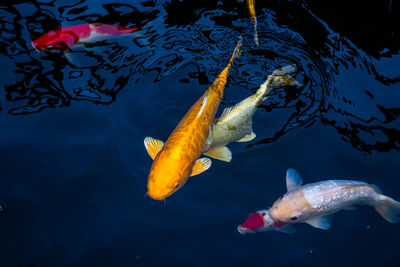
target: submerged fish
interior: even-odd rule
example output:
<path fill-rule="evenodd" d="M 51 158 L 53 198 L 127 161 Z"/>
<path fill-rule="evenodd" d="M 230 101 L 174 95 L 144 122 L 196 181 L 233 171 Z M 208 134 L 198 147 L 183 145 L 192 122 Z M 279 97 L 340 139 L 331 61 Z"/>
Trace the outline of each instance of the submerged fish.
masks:
<path fill-rule="evenodd" d="M 229 162 L 232 158 L 230 150 L 225 146 L 231 142 L 245 142 L 253 140 L 256 136 L 252 129 L 252 117 L 258 108 L 265 100 L 268 94 L 272 89 L 283 86 L 296 86 L 300 84 L 292 77 L 290 75 L 297 71 L 295 65 L 290 65 L 274 71 L 260 87 L 255 94 L 248 97 L 237 104 L 235 106 L 224 109 L 222 115 L 216 120 L 211 133 L 211 138 L 212 142 L 210 146 L 206 148 L 204 155 L 217 159 Z"/>
<path fill-rule="evenodd" d="M 263 224 L 259 223 L 258 224 L 249 222 L 245 225 L 243 224 L 237 229 L 242 233 L 272 230 L 281 230 L 280 227 L 286 227 L 285 232 L 294 232 L 292 225 L 295 223 L 306 223 L 312 225 L 313 227 L 326 230 L 330 228 L 330 221 L 333 213 L 337 212 L 344 209 L 349 210 L 353 210 L 357 204 L 373 206 L 375 209 L 383 218 L 392 223 L 400 222 L 400 203 L 382 194 L 380 189 L 376 186 L 359 181 L 347 180 L 330 180 L 313 183 L 302 186 L 303 179 L 295 169 L 288 169 L 286 177 L 287 193 L 281 196 L 268 211 L 264 211 L 268 216 Z"/>
<path fill-rule="evenodd" d="M 353 210 L 355 205 L 360 204 L 372 206 L 383 218 L 392 223 L 396 223 L 400 221 L 400 203 L 382 194 L 381 190 L 377 186 L 368 184 L 360 181 L 346 180 L 330 180 L 313 183 L 302 186 L 302 179 L 299 173 L 293 169 L 288 169 L 286 179 L 287 193 L 283 195 L 275 202 L 270 210 L 270 215 L 273 220 L 288 223 L 300 223 L 305 222 L 317 228 L 326 230 L 330 228 L 330 215 L 343 209 Z"/>
<path fill-rule="evenodd" d="M 246 0 L 246 2 L 253 25 L 254 29 L 254 41 L 257 47 L 258 45 L 259 47 L 259 43 L 257 29 L 257 19 L 255 11 L 255 0 Z"/>
<path fill-rule="evenodd" d="M 152 198 L 156 200 L 162 200 L 171 195 L 184 185 L 189 177 L 205 171 L 211 166 L 211 160 L 207 158 L 203 158 L 199 159 L 206 145 L 210 142 L 208 138 L 213 121 L 219 105 L 222 99 L 225 85 L 227 81 L 228 73 L 234 58 L 239 57 L 242 43 L 240 39 L 228 64 L 213 83 L 197 101 L 193 105 L 181 120 L 178 125 L 167 140 L 165 144 L 161 141 L 147 136 L 144 141 L 145 146 L 149 154 L 154 160 L 150 170 L 147 186 L 148 190 L 147 194 Z"/>
<path fill-rule="evenodd" d="M 93 42 L 112 36 L 117 36 L 131 33 L 141 29 L 145 26 L 134 28 L 123 26 L 106 24 L 92 23 L 84 24 L 72 26 L 62 27 L 51 31 L 42 35 L 33 41 L 32 42 L 33 47 L 38 51 L 55 52 L 62 52 L 66 51 L 75 45 Z"/>

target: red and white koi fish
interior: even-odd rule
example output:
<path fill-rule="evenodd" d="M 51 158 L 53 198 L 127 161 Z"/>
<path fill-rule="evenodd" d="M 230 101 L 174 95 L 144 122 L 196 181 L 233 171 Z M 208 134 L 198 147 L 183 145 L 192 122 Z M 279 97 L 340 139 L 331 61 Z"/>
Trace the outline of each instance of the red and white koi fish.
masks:
<path fill-rule="evenodd" d="M 394 200 L 382 194 L 380 190 L 377 186 L 368 184 L 360 181 L 346 180 L 330 180 L 313 183 L 302 186 L 302 178 L 296 170 L 292 169 L 287 169 L 286 182 L 288 192 L 280 197 L 269 210 L 262 210 L 250 215 L 246 221 L 238 227 L 238 231 L 243 234 L 261 231 L 275 230 L 290 233 L 296 232 L 293 226 L 294 223 L 306 223 L 312 225 L 313 227 L 326 230 L 330 228 L 331 215 L 343 209 L 349 210 L 353 210 L 357 204 L 373 206 L 375 209 L 383 218 L 392 223 L 396 223 L 400 222 L 400 202 Z"/>
<path fill-rule="evenodd" d="M 92 42 L 114 36 L 118 36 L 135 32 L 143 28 L 144 26 L 133 28 L 124 26 L 96 23 L 91 23 L 87 24 L 83 24 L 58 28 L 42 35 L 33 41 L 32 42 L 33 47 L 38 51 L 55 52 L 62 52 L 66 51 L 76 44 L 83 44 Z"/>
<path fill-rule="evenodd" d="M 313 227 L 326 230 L 330 228 L 330 215 L 344 209 L 350 210 L 354 209 L 355 205 L 360 204 L 372 206 L 383 218 L 389 222 L 394 223 L 400 222 L 400 202 L 396 201 L 389 197 L 382 194 L 381 190 L 376 186 L 359 181 L 347 180 L 330 180 L 313 183 L 302 186 L 303 179 L 295 169 L 288 169 L 286 179 L 287 193 L 283 195 L 275 202 L 270 210 L 269 214 L 274 221 L 278 221 L 284 223 L 306 223 L 312 225 Z"/>
<path fill-rule="evenodd" d="M 279 222 L 280 221 L 275 221 L 270 217 L 269 213 L 269 209 L 267 210 L 261 210 L 256 212 L 252 214 L 246 219 L 244 223 L 238 226 L 238 231 L 242 234 L 251 233 L 274 230 L 279 231 L 286 233 L 295 233 L 295 228 L 291 224 Z"/>
<path fill-rule="evenodd" d="M 199 159 L 206 146 L 210 144 L 209 135 L 218 107 L 222 99 L 230 68 L 234 59 L 240 55 L 242 43 L 240 39 L 231 57 L 229 62 L 213 83 L 197 101 L 192 106 L 181 120 L 175 129 L 164 144 L 162 141 L 148 137 L 145 138 L 144 143 L 147 150 L 153 161 L 148 178 L 148 190 L 147 195 L 156 200 L 163 200 L 171 195 L 184 185 L 189 177 L 202 173 L 211 166 L 211 160 L 207 158 L 203 158 Z"/>

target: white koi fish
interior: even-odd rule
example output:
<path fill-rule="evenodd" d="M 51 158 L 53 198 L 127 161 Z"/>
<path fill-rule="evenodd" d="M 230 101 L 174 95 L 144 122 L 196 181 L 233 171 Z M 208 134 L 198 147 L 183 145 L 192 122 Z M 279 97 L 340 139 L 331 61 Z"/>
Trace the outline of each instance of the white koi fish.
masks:
<path fill-rule="evenodd" d="M 381 190 L 376 186 L 359 181 L 347 180 L 330 180 L 313 183 L 302 186 L 303 181 L 299 173 L 293 169 L 288 169 L 286 178 L 287 192 L 278 199 L 269 210 L 269 215 L 273 221 L 284 223 L 306 223 L 312 225 L 313 227 L 326 230 L 330 228 L 330 215 L 344 209 L 353 210 L 355 205 L 359 204 L 372 206 L 383 218 L 389 222 L 394 223 L 400 222 L 400 202 L 396 201 L 389 197 L 382 194 Z"/>
<path fill-rule="evenodd" d="M 204 155 L 223 161 L 230 162 L 232 157 L 231 152 L 226 146 L 229 142 L 245 142 L 253 140 L 256 136 L 252 129 L 252 117 L 258 108 L 266 99 L 268 94 L 272 89 L 283 86 L 296 86 L 300 85 L 295 79 L 290 76 L 292 74 L 296 71 L 295 65 L 290 65 L 274 71 L 260 87 L 255 94 L 243 100 L 234 106 L 224 109 L 223 113 L 216 121 L 210 134 L 211 144 L 205 148 Z"/>

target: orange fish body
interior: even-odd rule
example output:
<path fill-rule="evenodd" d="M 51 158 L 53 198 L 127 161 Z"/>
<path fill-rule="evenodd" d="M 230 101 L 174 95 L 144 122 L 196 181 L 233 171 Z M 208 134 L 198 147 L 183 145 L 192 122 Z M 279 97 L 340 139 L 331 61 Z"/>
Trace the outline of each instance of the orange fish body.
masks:
<path fill-rule="evenodd" d="M 154 160 L 149 173 L 148 182 L 148 195 L 155 200 L 162 200 L 171 195 L 184 185 L 189 177 L 200 173 L 208 169 L 212 162 L 207 158 L 199 159 L 205 147 L 215 115 L 222 98 L 230 67 L 234 58 L 239 56 L 241 43 L 240 40 L 228 64 L 213 83 L 197 101 L 192 106 L 179 123 L 168 139 L 165 144 L 158 140 L 147 137 L 145 140 L 145 145 L 150 155 Z"/>

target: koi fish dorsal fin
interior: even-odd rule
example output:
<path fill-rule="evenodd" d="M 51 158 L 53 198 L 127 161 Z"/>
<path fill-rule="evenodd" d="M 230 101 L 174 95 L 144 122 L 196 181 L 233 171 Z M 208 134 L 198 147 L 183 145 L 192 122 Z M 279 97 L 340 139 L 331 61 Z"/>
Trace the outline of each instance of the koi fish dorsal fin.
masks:
<path fill-rule="evenodd" d="M 247 142 L 253 140 L 256 136 L 257 135 L 253 132 L 251 132 L 251 133 L 236 141 L 239 142 Z"/>
<path fill-rule="evenodd" d="M 199 174 L 205 171 L 210 168 L 211 164 L 211 160 L 207 158 L 201 158 L 197 160 L 194 165 L 193 168 L 191 175 L 192 176 Z"/>
<path fill-rule="evenodd" d="M 333 216 L 326 216 L 322 217 L 318 217 L 310 219 L 304 222 L 316 228 L 323 229 L 323 230 L 327 230 L 330 228 L 330 224 L 332 217 Z"/>
<path fill-rule="evenodd" d="M 238 111 L 239 113 L 243 107 L 244 103 L 244 101 L 242 101 L 231 107 L 227 108 L 224 109 L 221 116 L 219 117 L 217 121 L 223 121 L 229 119 L 231 117 L 236 115 Z"/>
<path fill-rule="evenodd" d="M 292 168 L 290 168 L 287 170 L 286 177 L 286 182 L 287 190 L 288 192 L 299 186 L 303 183 L 303 180 L 301 176 L 298 171 Z"/>
<path fill-rule="evenodd" d="M 220 146 L 222 147 L 216 147 L 211 149 L 203 154 L 212 158 L 227 162 L 230 162 L 232 158 L 232 154 L 230 150 L 225 146 Z"/>
<path fill-rule="evenodd" d="M 161 150 L 164 144 L 164 142 L 160 140 L 155 139 L 151 137 L 146 137 L 144 140 L 144 144 L 148 153 L 153 160 Z"/>

